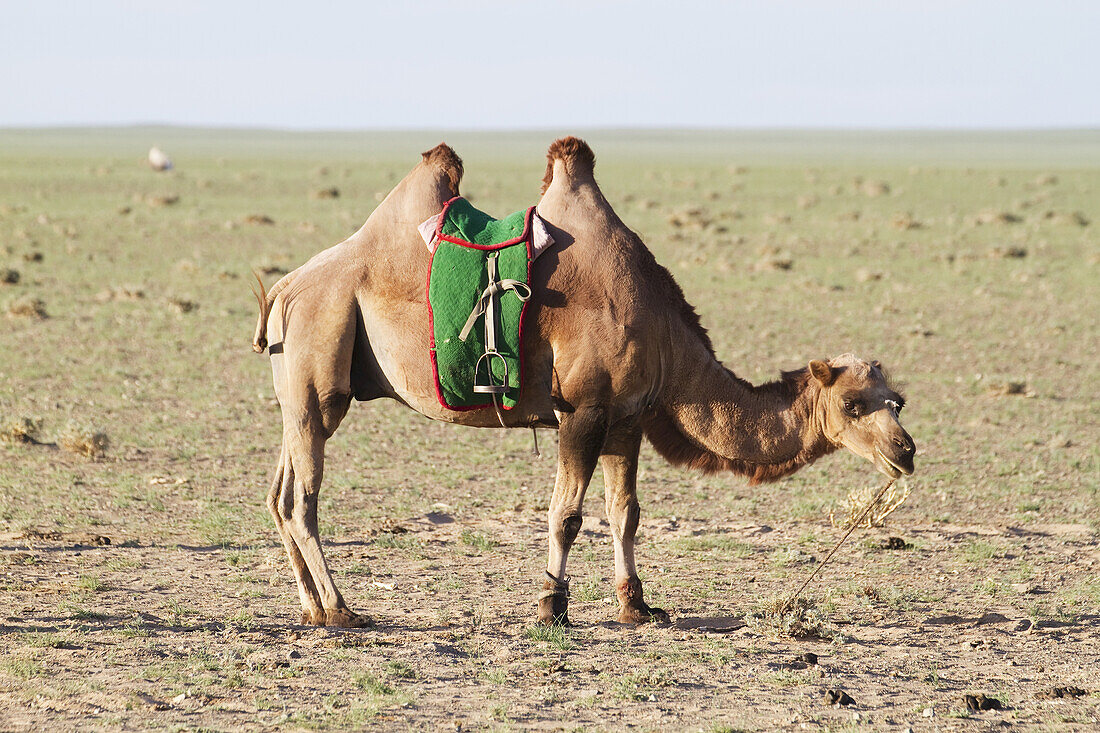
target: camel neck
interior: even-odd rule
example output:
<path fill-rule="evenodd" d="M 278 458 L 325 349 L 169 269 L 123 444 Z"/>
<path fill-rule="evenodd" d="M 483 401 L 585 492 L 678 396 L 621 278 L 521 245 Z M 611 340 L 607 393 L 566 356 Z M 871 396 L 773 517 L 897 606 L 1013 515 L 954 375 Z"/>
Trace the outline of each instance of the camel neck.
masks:
<path fill-rule="evenodd" d="M 681 432 L 699 447 L 743 468 L 786 465 L 788 473 L 827 451 L 826 444 L 813 420 L 811 387 L 782 382 L 755 386 L 738 377 L 724 367 L 699 342 L 685 352 L 675 370 L 674 386 L 666 390 L 664 407 Z"/>

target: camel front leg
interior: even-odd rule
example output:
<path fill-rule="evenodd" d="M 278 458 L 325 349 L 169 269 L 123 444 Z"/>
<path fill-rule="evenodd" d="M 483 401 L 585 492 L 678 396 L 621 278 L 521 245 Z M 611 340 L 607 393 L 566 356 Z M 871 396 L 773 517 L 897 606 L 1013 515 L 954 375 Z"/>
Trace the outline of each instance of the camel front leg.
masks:
<path fill-rule="evenodd" d="M 554 491 L 548 513 L 549 533 L 549 551 L 546 575 L 538 604 L 538 619 L 540 623 L 568 625 L 568 579 L 566 568 L 569 552 L 582 525 L 582 507 L 584 496 L 599 457 L 607 431 L 606 411 L 599 408 L 588 408 L 559 416 L 559 448 L 558 469 Z"/>
<path fill-rule="evenodd" d="M 640 509 L 636 489 L 637 466 L 642 434 L 639 426 L 629 426 L 610 433 L 600 459 L 605 478 L 605 506 L 613 537 L 615 562 L 615 585 L 620 607 L 618 620 L 625 623 L 670 622 L 669 616 L 664 610 L 648 606 L 643 599 L 642 587 L 635 565 L 635 538 L 640 516 Z"/>

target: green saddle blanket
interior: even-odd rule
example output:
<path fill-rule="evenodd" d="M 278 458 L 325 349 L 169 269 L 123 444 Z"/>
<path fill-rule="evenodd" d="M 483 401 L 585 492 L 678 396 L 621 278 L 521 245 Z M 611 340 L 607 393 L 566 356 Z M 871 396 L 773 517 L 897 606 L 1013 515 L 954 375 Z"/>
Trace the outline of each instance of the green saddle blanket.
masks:
<path fill-rule="evenodd" d="M 475 385 L 497 391 L 500 407 L 510 410 L 518 401 L 521 382 L 523 317 L 530 292 L 528 286 L 532 255 L 532 206 L 497 221 L 460 197 L 448 201 L 439 218 L 427 289 L 428 308 L 432 337 L 430 349 L 439 403 L 451 410 L 477 409 L 494 404 L 494 393 L 475 390 Z"/>

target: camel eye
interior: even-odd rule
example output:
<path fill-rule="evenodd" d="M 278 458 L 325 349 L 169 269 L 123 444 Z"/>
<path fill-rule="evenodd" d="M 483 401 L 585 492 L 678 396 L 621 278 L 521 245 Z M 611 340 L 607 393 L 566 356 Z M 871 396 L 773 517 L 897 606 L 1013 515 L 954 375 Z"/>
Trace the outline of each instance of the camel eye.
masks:
<path fill-rule="evenodd" d="M 843 409 L 845 413 L 851 417 L 858 417 L 860 412 L 858 403 L 847 400 L 843 402 Z"/>

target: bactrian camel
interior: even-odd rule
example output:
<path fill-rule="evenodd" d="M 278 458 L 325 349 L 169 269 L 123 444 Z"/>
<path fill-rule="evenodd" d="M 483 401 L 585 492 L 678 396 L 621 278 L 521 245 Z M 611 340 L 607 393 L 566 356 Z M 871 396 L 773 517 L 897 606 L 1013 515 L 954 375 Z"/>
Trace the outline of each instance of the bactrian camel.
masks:
<path fill-rule="evenodd" d="M 614 576 L 621 622 L 667 621 L 668 614 L 645 603 L 635 564 L 634 540 L 639 521 L 636 472 L 643 435 L 670 462 L 707 471 L 730 470 L 756 483 L 778 479 L 843 446 L 891 477 L 913 473 L 914 442 L 898 422 L 903 399 L 888 382 L 878 362 L 847 355 L 813 361 L 774 382 L 754 387 L 718 362 L 707 334 L 675 280 L 611 208 L 594 179 L 594 154 L 584 141 L 568 136 L 551 144 L 538 210 L 556 243 L 533 263 L 525 339 L 523 384 L 518 406 L 501 414 L 508 428 L 544 427 L 559 430 L 558 471 L 549 510 L 549 555 L 537 612 L 541 623 L 567 623 L 567 556 L 582 524 L 582 499 L 598 461 L 604 470 L 606 510 L 614 543 Z M 359 627 L 369 620 L 351 611 L 334 583 L 319 540 L 317 511 L 326 440 L 333 435 L 354 400 L 393 399 L 434 420 L 487 428 L 501 427 L 495 410 L 449 411 L 441 406 L 434 386 L 424 294 L 430 254 L 416 228 L 459 192 L 463 164 L 454 151 L 442 143 L 427 153 L 350 238 L 316 255 L 259 297 L 261 310 L 253 346 L 260 353 L 270 343 L 274 385 L 284 423 L 282 450 L 267 502 L 297 579 L 304 624 Z"/>

